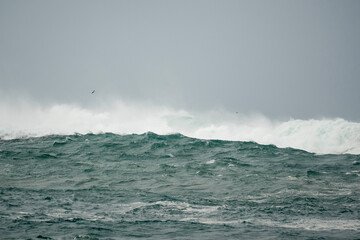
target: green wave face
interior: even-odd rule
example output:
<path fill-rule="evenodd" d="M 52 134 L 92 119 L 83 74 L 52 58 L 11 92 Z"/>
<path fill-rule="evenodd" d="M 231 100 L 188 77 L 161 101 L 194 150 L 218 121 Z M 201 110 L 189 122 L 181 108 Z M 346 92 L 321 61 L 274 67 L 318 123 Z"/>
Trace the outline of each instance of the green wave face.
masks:
<path fill-rule="evenodd" d="M 139 238 L 156 239 L 263 239 L 294 239 L 315 238 L 348 239 L 358 238 L 360 229 L 359 213 L 360 197 L 359 185 L 360 177 L 360 155 L 318 155 L 304 151 L 288 148 L 278 148 L 273 145 L 261 145 L 251 142 L 204 140 L 186 137 L 180 134 L 160 135 L 149 132 L 141 135 L 92 134 L 82 135 L 55 135 L 35 138 L 0 140 L 0 238 L 95 239 L 135 239 Z"/>

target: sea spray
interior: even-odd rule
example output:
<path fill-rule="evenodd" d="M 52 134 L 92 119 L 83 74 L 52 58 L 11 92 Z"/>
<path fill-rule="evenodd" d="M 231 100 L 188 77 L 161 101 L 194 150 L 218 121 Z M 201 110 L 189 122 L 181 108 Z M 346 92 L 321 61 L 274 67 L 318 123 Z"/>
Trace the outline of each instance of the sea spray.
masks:
<path fill-rule="evenodd" d="M 160 134 L 180 133 L 187 136 L 204 139 L 213 139 L 239 141 L 252 141 L 262 144 L 273 144 L 279 147 L 289 147 L 301 149 L 311 152 L 322 154 L 332 153 L 334 154 L 345 153 L 360 154 L 360 123 L 350 122 L 340 118 L 334 119 L 310 119 L 306 120 L 292 119 L 279 121 L 270 119 L 260 114 L 251 114 L 247 115 L 227 112 L 223 110 L 204 112 L 190 112 L 183 110 L 176 110 L 168 107 L 128 103 L 121 101 L 114 101 L 105 105 L 92 108 L 73 104 L 56 104 L 45 106 L 33 103 L 16 103 L 10 104 L 0 103 L 0 138 L 9 139 L 24 137 L 44 136 L 54 134 L 67 135 L 77 133 L 83 134 L 90 133 L 103 133 L 108 132 L 118 134 L 141 134 L 149 131 Z"/>

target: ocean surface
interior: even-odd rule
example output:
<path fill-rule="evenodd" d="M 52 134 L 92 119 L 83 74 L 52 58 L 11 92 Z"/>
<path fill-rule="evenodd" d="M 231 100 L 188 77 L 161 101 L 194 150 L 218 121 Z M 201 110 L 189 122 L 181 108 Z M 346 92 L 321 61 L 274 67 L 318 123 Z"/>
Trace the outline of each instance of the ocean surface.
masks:
<path fill-rule="evenodd" d="M 359 144 L 353 140 L 345 141 L 355 132 L 348 127 L 342 128 L 342 133 L 337 135 L 338 143 L 328 142 L 316 145 L 313 140 L 309 146 L 319 150 L 319 154 L 285 146 L 281 148 L 271 144 L 260 144 L 249 141 L 230 141 L 193 138 L 178 134 L 159 135 L 151 132 L 140 134 L 120 134 L 108 133 L 86 134 L 65 134 L 34 136 L 11 136 L 3 133 L 0 142 L 0 239 L 7 239 L 360 239 L 360 155 L 350 152 L 356 149 L 348 144 Z M 343 122 L 336 120 L 326 125 L 327 132 L 331 132 L 330 126 Z M 335 154 L 323 146 L 335 146 L 334 151 L 343 152 Z"/>
<path fill-rule="evenodd" d="M 42 104 L 26 100 L 0 100 L 0 239 L 220 239 L 360 239 L 360 123 L 339 118 L 293 119 L 271 119 L 260 114 L 245 114 L 218 109 L 206 112 L 191 112 L 143 103 L 134 103 L 117 100 L 105 101 L 99 99 L 92 105 L 86 106 L 75 104 Z"/>

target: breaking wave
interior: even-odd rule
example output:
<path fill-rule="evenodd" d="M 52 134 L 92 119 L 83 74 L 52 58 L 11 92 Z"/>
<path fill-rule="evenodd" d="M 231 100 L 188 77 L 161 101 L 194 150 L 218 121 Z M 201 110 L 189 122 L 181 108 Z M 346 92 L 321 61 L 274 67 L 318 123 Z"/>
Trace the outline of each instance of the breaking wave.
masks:
<path fill-rule="evenodd" d="M 180 133 L 190 137 L 206 139 L 215 139 L 237 141 L 252 141 L 262 144 L 273 144 L 279 147 L 288 147 L 300 149 L 320 154 L 360 154 L 360 123 L 350 122 L 340 118 L 334 119 L 310 119 L 306 120 L 292 119 L 282 121 L 272 120 L 260 114 L 254 114 L 246 115 L 227 112 L 222 110 L 199 113 L 193 113 L 183 110 L 176 110 L 171 108 L 144 104 L 126 103 L 122 101 L 112 101 L 112 104 L 104 104 L 100 107 L 84 107 L 74 104 L 57 104 L 46 106 L 28 102 L 6 103 L 0 103 L 0 139 L 10 139 L 26 137 L 36 137 L 55 134 L 61 135 L 111 132 L 117 134 L 139 134 L 150 131 L 160 134 Z"/>

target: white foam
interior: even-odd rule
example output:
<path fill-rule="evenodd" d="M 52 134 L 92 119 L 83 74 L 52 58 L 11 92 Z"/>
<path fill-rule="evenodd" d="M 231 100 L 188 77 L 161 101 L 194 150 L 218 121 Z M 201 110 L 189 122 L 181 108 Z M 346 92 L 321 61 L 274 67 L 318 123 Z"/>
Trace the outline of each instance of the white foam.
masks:
<path fill-rule="evenodd" d="M 291 221 L 286 223 L 265 219 L 259 219 L 247 218 L 235 220 L 221 220 L 213 218 L 195 217 L 187 217 L 180 220 L 180 221 L 191 222 L 196 222 L 204 224 L 217 225 L 225 225 L 236 226 L 243 223 L 247 222 L 252 224 L 265 226 L 286 228 L 299 229 L 303 229 L 313 231 L 318 231 L 341 230 L 351 230 L 358 231 L 360 228 L 360 220 L 337 220 L 317 219 L 307 218 Z"/>
<path fill-rule="evenodd" d="M 177 110 L 166 107 L 143 104 L 126 103 L 122 101 L 114 101 L 95 108 L 87 108 L 74 104 L 57 104 L 46 106 L 29 102 L 17 102 L 7 103 L 0 101 L 0 138 L 5 139 L 10 139 L 22 137 L 42 136 L 51 134 L 98 133 L 109 132 L 120 134 L 144 133 L 150 131 L 160 134 L 180 133 L 190 137 L 206 139 L 212 139 L 246 141 L 252 141 L 262 144 L 273 144 L 279 147 L 291 147 L 321 154 L 332 153 L 338 154 L 343 153 L 360 154 L 360 123 L 350 122 L 340 118 L 334 119 L 313 119 L 305 120 L 291 119 L 284 121 L 275 121 L 258 114 L 246 116 L 220 110 L 216 111 L 199 113 L 192 113 L 182 110 Z"/>
<path fill-rule="evenodd" d="M 340 220 L 320 219 L 304 218 L 306 219 L 302 219 L 293 221 L 286 223 L 282 223 L 270 220 L 256 220 L 255 222 L 260 225 L 272 226 L 286 228 L 292 228 L 296 229 L 301 228 L 307 230 L 315 231 L 334 230 L 353 230 L 358 231 L 360 228 L 360 221 L 358 220 Z"/>

